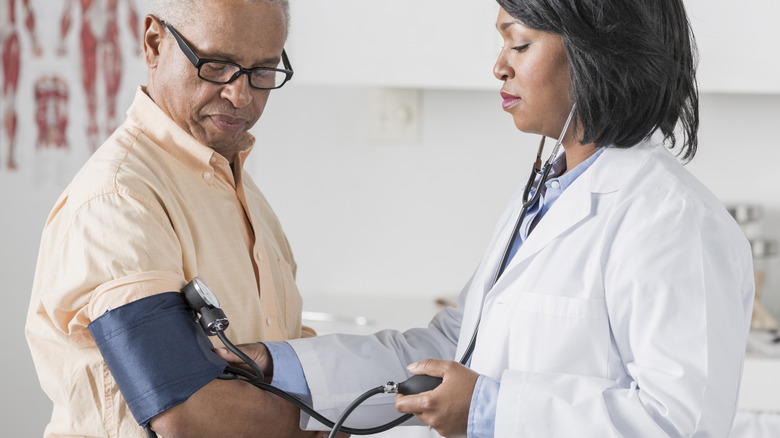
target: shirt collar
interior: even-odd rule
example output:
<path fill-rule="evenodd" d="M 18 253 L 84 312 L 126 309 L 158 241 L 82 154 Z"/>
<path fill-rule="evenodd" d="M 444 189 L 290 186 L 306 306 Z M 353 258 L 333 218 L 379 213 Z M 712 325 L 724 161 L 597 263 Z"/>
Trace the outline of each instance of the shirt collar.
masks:
<path fill-rule="evenodd" d="M 604 151 L 607 147 L 599 147 L 598 150 L 585 160 L 577 165 L 575 168 L 565 173 L 566 169 L 566 164 L 565 153 L 562 153 L 554 162 L 551 171 L 551 178 L 545 183 L 549 187 L 552 181 L 557 181 L 562 192 L 564 190 L 570 185 L 583 173 L 589 168 Z"/>
<path fill-rule="evenodd" d="M 134 100 L 127 112 L 128 117 L 133 120 L 150 140 L 181 162 L 189 169 L 199 175 L 220 175 L 220 169 L 230 169 L 229 164 L 224 157 L 200 142 L 174 122 L 146 93 L 145 87 L 140 86 L 137 90 Z M 255 137 L 248 132 L 239 142 L 238 152 L 234 161 L 237 176 L 254 145 Z M 204 178 L 210 184 L 214 178 Z M 227 179 L 232 182 L 232 177 Z"/>
<path fill-rule="evenodd" d="M 593 164 L 596 160 L 607 148 L 602 146 L 593 154 L 570 171 L 566 172 L 566 160 L 565 151 L 560 153 L 553 161 L 549 176 L 542 188 L 542 198 L 549 188 L 561 193 L 570 185 Z M 536 176 L 536 181 L 541 178 L 541 174 Z M 529 196 L 533 196 L 533 189 Z"/>

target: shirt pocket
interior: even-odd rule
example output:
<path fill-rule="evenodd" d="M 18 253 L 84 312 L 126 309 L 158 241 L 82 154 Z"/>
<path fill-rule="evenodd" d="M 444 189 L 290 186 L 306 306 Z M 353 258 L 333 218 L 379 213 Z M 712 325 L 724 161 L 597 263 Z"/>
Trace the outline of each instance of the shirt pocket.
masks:
<path fill-rule="evenodd" d="M 301 318 L 303 301 L 296 284 L 293 274 L 291 265 L 285 259 L 278 259 L 278 262 L 282 278 L 284 291 L 283 307 L 284 325 L 286 329 L 286 335 L 288 339 L 301 338 L 302 325 Z"/>
<path fill-rule="evenodd" d="M 529 371 L 571 374 L 606 377 L 608 369 L 608 357 L 610 341 L 609 321 L 604 298 L 587 299 L 526 292 L 519 296 L 510 322 L 509 347 L 509 368 Z"/>

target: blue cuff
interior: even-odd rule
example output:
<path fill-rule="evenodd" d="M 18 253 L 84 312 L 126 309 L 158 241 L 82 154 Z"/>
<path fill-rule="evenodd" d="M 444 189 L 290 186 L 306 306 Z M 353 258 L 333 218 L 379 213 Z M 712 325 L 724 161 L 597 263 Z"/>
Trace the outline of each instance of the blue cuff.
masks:
<path fill-rule="evenodd" d="M 296 396 L 306 403 L 308 406 L 312 406 L 312 396 L 299 359 L 293 348 L 287 342 L 281 341 L 279 342 L 263 342 L 272 358 L 274 370 L 271 385 Z"/>
<path fill-rule="evenodd" d="M 475 386 L 470 407 L 468 423 L 468 438 L 492 438 L 494 435 L 497 403 L 500 386 L 499 382 L 483 375 L 480 375 Z"/>
<path fill-rule="evenodd" d="M 212 351 L 213 347 L 200 325 L 193 321 L 192 311 L 180 292 L 167 292 L 144 298 L 106 312 L 89 324 L 88 328 L 129 408 L 139 425 L 145 426 L 153 416 L 185 401 L 198 390 L 219 376 L 228 364 Z"/>

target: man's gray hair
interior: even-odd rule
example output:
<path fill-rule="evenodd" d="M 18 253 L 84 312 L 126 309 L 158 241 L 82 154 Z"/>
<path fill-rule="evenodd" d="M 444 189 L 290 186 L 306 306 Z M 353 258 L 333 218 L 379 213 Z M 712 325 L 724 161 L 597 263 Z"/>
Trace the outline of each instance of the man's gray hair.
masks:
<path fill-rule="evenodd" d="M 152 0 L 151 13 L 159 19 L 167 22 L 175 27 L 184 24 L 196 24 L 192 13 L 193 7 L 193 3 L 204 1 L 205 0 Z M 282 7 L 285 17 L 287 32 L 289 32 L 290 17 L 289 4 L 289 0 L 243 0 L 244 3 L 253 3 L 266 2 L 278 4 Z"/>

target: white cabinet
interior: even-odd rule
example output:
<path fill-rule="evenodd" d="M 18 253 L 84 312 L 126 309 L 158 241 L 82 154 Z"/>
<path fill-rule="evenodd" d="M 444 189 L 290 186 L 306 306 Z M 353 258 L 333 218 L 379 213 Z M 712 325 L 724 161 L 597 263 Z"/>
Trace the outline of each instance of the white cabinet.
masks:
<path fill-rule="evenodd" d="M 691 24 L 698 42 L 700 58 L 699 69 L 699 82 L 701 91 L 708 92 L 769 93 L 780 93 L 780 10 L 780 0 L 685 0 Z"/>
<path fill-rule="evenodd" d="M 492 67 L 501 44 L 495 25 L 498 6 L 494 0 L 307 0 L 291 2 L 292 23 L 288 48 L 296 74 L 295 83 L 312 85 L 498 90 L 499 84 L 492 74 Z M 780 93 L 780 0 L 685 0 L 700 50 L 699 84 L 702 92 Z"/>
<path fill-rule="evenodd" d="M 364 86 L 422 88 L 472 89 L 478 88 L 499 90 L 501 84 L 492 76 L 492 67 L 501 44 L 495 26 L 498 8 L 494 0 L 382 0 L 306 0 L 291 2 L 291 25 L 288 46 L 295 75 L 295 81 L 309 85 Z"/>

